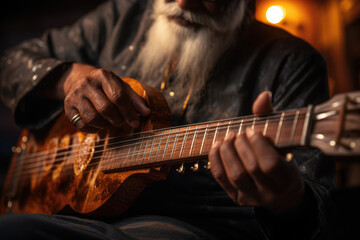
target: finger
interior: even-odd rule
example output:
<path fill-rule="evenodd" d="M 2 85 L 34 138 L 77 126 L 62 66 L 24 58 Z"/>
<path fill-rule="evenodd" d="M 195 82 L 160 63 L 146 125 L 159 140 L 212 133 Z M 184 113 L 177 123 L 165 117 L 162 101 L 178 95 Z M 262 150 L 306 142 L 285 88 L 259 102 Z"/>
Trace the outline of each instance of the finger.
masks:
<path fill-rule="evenodd" d="M 251 178 L 255 184 L 258 190 L 258 191 L 262 191 L 264 188 L 268 188 L 273 186 L 272 181 L 265 175 L 260 167 L 259 162 L 262 160 L 258 158 L 253 149 L 250 142 L 249 141 L 246 134 L 241 134 L 236 137 L 235 142 L 235 148 L 242 161 L 244 168 L 247 173 Z M 246 128 L 249 129 L 251 128 Z"/>
<path fill-rule="evenodd" d="M 241 160 L 238 155 L 235 149 L 234 145 L 234 141 L 236 136 L 234 132 L 229 132 L 223 143 L 220 148 L 220 157 L 222 161 L 224 169 L 229 181 L 235 188 L 240 189 L 244 192 L 249 193 L 255 193 L 256 189 L 255 185 L 250 177 L 245 170 Z"/>
<path fill-rule="evenodd" d="M 123 118 L 131 127 L 135 128 L 139 127 L 139 119 L 135 110 L 135 109 L 130 100 L 127 92 L 125 89 L 124 84 L 119 82 L 114 81 L 110 81 L 110 84 L 103 84 L 103 88 L 105 93 L 108 98 L 116 107 L 118 112 L 120 112 L 120 113 Z"/>
<path fill-rule="evenodd" d="M 211 148 L 208 156 L 211 166 L 210 170 L 214 178 L 225 191 L 232 193 L 236 192 L 236 191 L 231 183 L 229 182 L 221 160 L 220 157 L 219 150 L 221 143 L 219 142 L 215 142 L 213 146 Z"/>
<path fill-rule="evenodd" d="M 89 101 L 91 100 L 85 99 L 81 102 L 83 103 L 77 107 L 78 110 L 81 115 L 85 125 L 89 127 L 94 127 L 100 129 L 110 128 L 109 127 L 110 123 L 103 118 L 98 109 L 95 108 L 93 104 L 93 103 Z"/>
<path fill-rule="evenodd" d="M 248 128 L 246 131 L 246 135 L 249 143 L 249 148 L 253 150 L 253 154 L 255 158 L 259 159 L 258 163 L 258 167 L 261 171 L 260 172 L 277 183 L 282 183 L 282 177 L 284 169 L 284 165 L 280 158 L 279 154 L 266 138 L 261 134 L 256 132 L 252 129 Z"/>
<path fill-rule="evenodd" d="M 123 119 L 115 106 L 100 89 L 96 88 L 91 88 L 87 94 L 86 93 L 86 97 L 88 100 L 93 106 L 91 110 L 93 110 L 99 114 L 101 115 L 102 119 L 106 119 L 107 123 L 102 123 L 102 126 L 107 126 L 110 124 L 113 126 L 118 127 L 122 125 Z M 94 115 L 95 116 L 89 116 L 94 118 L 93 120 L 99 120 L 99 117 Z M 95 122 L 93 121 L 91 122 L 95 124 Z M 93 114 L 95 113 L 91 112 L 89 112 Z"/>
<path fill-rule="evenodd" d="M 76 121 L 76 123 L 73 123 L 73 126 L 80 130 L 80 131 L 92 133 L 96 132 L 100 129 L 90 126 L 86 125 L 84 121 L 80 112 L 74 107 L 71 108 L 65 111 L 65 115 L 70 122 L 71 122 L 73 118 L 76 114 L 80 114 L 80 120 Z"/>
<path fill-rule="evenodd" d="M 254 102 L 252 108 L 253 114 L 258 115 L 263 114 L 270 113 L 273 111 L 272 102 L 272 93 L 269 91 L 265 91 L 260 94 L 259 95 Z"/>
<path fill-rule="evenodd" d="M 132 90 L 130 86 L 126 83 L 121 80 L 121 79 L 111 72 L 107 72 L 109 80 L 107 84 L 103 83 L 103 88 L 106 95 L 112 103 L 113 102 L 129 125 L 135 128 L 139 127 L 139 122 L 138 113 L 143 116 L 146 116 L 150 114 L 150 109 L 146 105 L 144 100 Z"/>
<path fill-rule="evenodd" d="M 148 116 L 151 112 L 150 108 L 147 105 L 144 99 L 141 97 L 134 91 L 131 88 L 127 83 L 124 83 L 126 87 L 128 90 L 130 99 L 136 111 L 142 116 Z"/>

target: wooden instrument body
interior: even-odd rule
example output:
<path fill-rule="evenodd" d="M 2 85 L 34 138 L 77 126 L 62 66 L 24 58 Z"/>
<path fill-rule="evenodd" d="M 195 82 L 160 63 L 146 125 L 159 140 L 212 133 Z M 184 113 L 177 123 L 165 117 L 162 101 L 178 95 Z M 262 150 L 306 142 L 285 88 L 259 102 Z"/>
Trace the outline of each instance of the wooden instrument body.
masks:
<path fill-rule="evenodd" d="M 35 213 L 54 214 L 63 211 L 73 210 L 77 213 L 100 216 L 116 216 L 126 210 L 146 186 L 153 181 L 167 178 L 167 167 L 157 168 L 151 168 L 121 172 L 106 173 L 102 172 L 103 157 L 112 156 L 111 149 L 105 149 L 113 135 L 125 135 L 133 131 L 126 125 L 109 133 L 87 134 L 79 131 L 66 120 L 63 114 L 50 129 L 35 132 L 23 131 L 18 144 L 17 152 L 12 159 L 4 186 L 0 210 L 2 214 L 9 212 L 20 213 Z M 132 79 L 123 79 L 141 96 L 145 99 L 152 112 L 149 118 L 144 121 L 140 128 L 141 132 L 170 126 L 170 118 L 168 106 L 161 93 L 151 88 L 144 86 Z M 46 153 L 46 157 L 38 157 L 37 170 L 29 169 L 24 169 L 28 165 L 26 161 L 35 161 L 26 157 L 21 161 L 22 156 L 34 154 L 38 152 Z"/>

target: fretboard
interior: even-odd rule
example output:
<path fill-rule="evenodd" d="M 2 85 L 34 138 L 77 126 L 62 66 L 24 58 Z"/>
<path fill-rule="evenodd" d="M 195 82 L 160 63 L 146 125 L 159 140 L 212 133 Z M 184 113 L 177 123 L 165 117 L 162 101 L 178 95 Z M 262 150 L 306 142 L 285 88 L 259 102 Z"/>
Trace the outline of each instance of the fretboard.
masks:
<path fill-rule="evenodd" d="M 312 107 L 305 108 L 262 116 L 249 116 L 226 120 L 183 126 L 179 128 L 171 128 L 142 133 L 138 136 L 118 143 L 117 151 L 110 151 L 102 157 L 105 162 L 102 168 L 104 172 L 109 171 L 115 171 L 148 167 L 155 167 L 165 165 L 188 162 L 205 159 L 207 156 L 213 144 L 217 141 L 221 141 L 231 132 L 238 134 L 245 132 L 246 128 L 251 128 L 267 137 L 277 148 L 283 148 L 306 145 L 310 118 Z"/>

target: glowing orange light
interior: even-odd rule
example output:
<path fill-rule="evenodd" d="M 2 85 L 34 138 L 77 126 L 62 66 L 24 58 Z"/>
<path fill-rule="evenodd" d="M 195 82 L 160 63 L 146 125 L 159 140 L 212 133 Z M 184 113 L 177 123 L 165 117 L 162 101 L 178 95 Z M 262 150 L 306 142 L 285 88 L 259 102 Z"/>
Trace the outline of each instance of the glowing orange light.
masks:
<path fill-rule="evenodd" d="M 274 6 L 269 7 L 266 13 L 266 17 L 269 22 L 275 24 L 279 23 L 280 22 L 284 19 L 286 15 L 286 11 L 285 10 L 282 6 L 278 5 Z"/>

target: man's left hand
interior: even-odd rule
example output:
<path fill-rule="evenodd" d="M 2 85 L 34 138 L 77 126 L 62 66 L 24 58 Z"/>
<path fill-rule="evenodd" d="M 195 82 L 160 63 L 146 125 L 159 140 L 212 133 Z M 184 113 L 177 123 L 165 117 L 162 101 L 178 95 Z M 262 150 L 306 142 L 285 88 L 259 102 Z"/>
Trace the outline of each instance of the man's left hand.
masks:
<path fill-rule="evenodd" d="M 286 212 L 296 208 L 302 200 L 304 195 L 304 180 L 299 170 L 293 162 L 287 162 L 282 159 L 273 145 L 266 137 L 250 128 L 247 128 L 245 133 L 237 135 L 231 131 L 223 142 L 216 142 L 209 152 L 209 160 L 211 164 L 211 173 L 217 181 L 228 194 L 233 201 L 242 206 L 258 206 L 263 207 L 274 214 Z M 272 111 L 270 92 L 262 92 L 253 104 L 253 110 L 254 114 L 258 114 L 267 113 Z"/>

